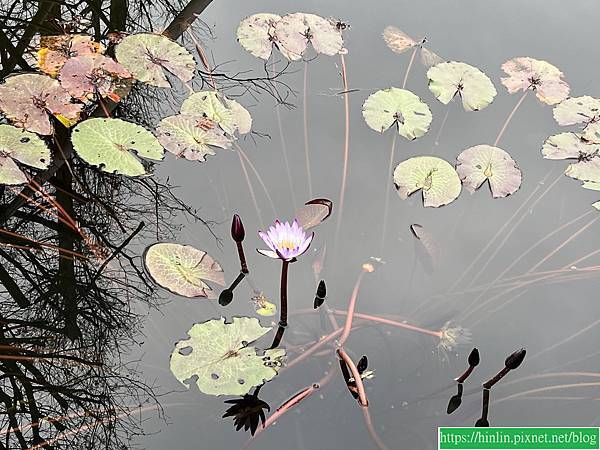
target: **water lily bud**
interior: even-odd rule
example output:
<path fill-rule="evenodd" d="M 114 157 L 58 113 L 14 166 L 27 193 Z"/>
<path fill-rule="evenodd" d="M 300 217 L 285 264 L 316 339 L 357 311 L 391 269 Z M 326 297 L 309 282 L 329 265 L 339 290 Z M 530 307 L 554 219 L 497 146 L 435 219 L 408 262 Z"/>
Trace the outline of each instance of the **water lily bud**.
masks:
<path fill-rule="evenodd" d="M 469 355 L 468 360 L 468 362 L 469 366 L 473 367 L 477 366 L 480 362 L 480 357 L 479 352 L 477 348 L 474 348 Z"/>
<path fill-rule="evenodd" d="M 234 241 L 239 243 L 243 241 L 245 237 L 245 232 L 243 224 L 241 219 L 238 214 L 234 214 L 232 222 L 231 231 L 231 235 Z"/>
<path fill-rule="evenodd" d="M 519 367 L 520 365 L 523 361 L 526 355 L 526 351 L 523 347 L 521 349 L 513 353 L 506 358 L 505 363 L 506 368 L 513 370 Z"/>

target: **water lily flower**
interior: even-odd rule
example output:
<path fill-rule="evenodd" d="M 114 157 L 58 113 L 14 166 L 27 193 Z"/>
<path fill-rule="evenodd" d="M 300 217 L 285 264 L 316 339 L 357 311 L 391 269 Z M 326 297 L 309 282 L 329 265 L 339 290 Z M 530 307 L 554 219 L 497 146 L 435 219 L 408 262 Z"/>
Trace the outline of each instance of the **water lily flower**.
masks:
<path fill-rule="evenodd" d="M 274 259 L 281 259 L 288 262 L 301 255 L 308 249 L 314 236 L 314 232 L 308 235 L 298 223 L 298 219 L 294 219 L 292 223 L 287 222 L 282 223 L 277 219 L 274 226 L 270 226 L 266 233 L 259 230 L 259 235 L 271 250 L 257 249 L 259 253 Z"/>

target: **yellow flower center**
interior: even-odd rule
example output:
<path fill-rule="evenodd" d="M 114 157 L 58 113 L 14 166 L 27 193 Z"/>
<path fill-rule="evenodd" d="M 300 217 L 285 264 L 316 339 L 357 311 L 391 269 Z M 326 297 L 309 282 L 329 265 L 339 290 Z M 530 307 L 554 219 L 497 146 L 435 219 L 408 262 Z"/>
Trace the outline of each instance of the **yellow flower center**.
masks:
<path fill-rule="evenodd" d="M 296 248 L 296 244 L 290 241 L 283 241 L 278 244 L 278 248 L 281 249 L 292 250 Z"/>

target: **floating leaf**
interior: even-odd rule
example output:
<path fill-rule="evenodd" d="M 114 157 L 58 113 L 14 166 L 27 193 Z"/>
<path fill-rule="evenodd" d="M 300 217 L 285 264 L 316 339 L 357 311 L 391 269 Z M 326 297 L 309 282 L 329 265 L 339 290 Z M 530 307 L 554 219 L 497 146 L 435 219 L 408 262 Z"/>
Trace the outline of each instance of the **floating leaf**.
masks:
<path fill-rule="evenodd" d="M 477 190 L 487 179 L 493 197 L 498 198 L 505 197 L 512 194 L 518 190 L 521 184 L 522 178 L 522 174 L 516 163 L 507 152 L 499 148 L 488 145 L 477 145 L 464 150 L 457 158 L 458 164 L 456 170 L 465 188 L 471 192 Z"/>
<path fill-rule="evenodd" d="M 272 52 L 274 39 L 275 25 L 282 17 L 274 14 L 260 13 L 251 16 L 240 22 L 237 31 L 237 39 L 242 47 L 256 57 L 266 60 L 268 60 Z"/>
<path fill-rule="evenodd" d="M 252 387 L 260 385 L 276 376 L 285 356 L 285 349 L 269 349 L 259 356 L 256 348 L 249 345 L 270 331 L 271 327 L 262 327 L 256 318 L 242 317 L 234 317 L 232 323 L 226 323 L 224 318 L 210 320 L 200 324 L 196 324 L 188 331 L 189 339 L 181 340 L 176 344 L 170 360 L 170 367 L 173 374 L 187 388 L 193 376 L 197 376 L 196 385 L 201 392 L 211 395 L 243 395 L 249 392 Z"/>
<path fill-rule="evenodd" d="M 64 124 L 74 123 L 78 118 L 83 105 L 71 103 L 71 97 L 58 81 L 47 76 L 38 74 L 19 74 L 7 78 L 4 84 L 0 85 L 0 109 L 15 126 L 44 135 L 51 135 L 54 130 L 49 118 L 49 114 L 65 119 Z"/>
<path fill-rule="evenodd" d="M 331 200 L 323 198 L 318 198 L 305 203 L 305 206 L 296 212 L 295 217 L 298 221 L 299 226 L 305 230 L 315 227 L 327 219 L 331 214 L 333 207 L 333 203 Z"/>
<path fill-rule="evenodd" d="M 165 71 L 175 76 L 185 83 L 192 79 L 195 68 L 195 61 L 191 54 L 182 46 L 162 35 L 147 33 L 141 33 L 125 37 L 116 47 L 115 53 L 118 61 L 138 80 L 159 87 L 167 87 L 171 86 L 165 75 Z"/>
<path fill-rule="evenodd" d="M 190 246 L 173 243 L 161 243 L 150 245 L 144 252 L 144 264 L 150 276 L 157 284 L 175 294 L 190 298 L 200 297 L 211 298 L 217 298 L 213 290 L 205 281 L 213 282 L 221 286 L 225 285 L 224 273 L 219 263 L 203 251 Z"/>
<path fill-rule="evenodd" d="M 382 133 L 396 123 L 399 134 L 410 140 L 423 136 L 428 130 L 432 119 L 432 115 L 428 106 L 418 96 L 407 90 L 392 87 L 387 89 L 378 91 L 368 97 L 363 106 L 363 116 L 368 126 L 374 130 Z"/>
<path fill-rule="evenodd" d="M 227 133 L 231 135 L 237 130 L 241 135 L 250 132 L 252 120 L 248 111 L 237 102 L 226 97 L 214 91 L 202 91 L 191 94 L 184 102 L 181 107 L 181 113 L 188 115 L 198 115 L 206 117 L 218 125 Z"/>
<path fill-rule="evenodd" d="M 25 183 L 28 181 L 25 175 L 18 166 L 15 161 L 31 167 L 42 169 L 47 168 L 51 159 L 50 151 L 43 140 L 39 138 L 36 134 L 8 125 L 0 125 L 0 184 L 9 185 L 13 185 Z"/>
<path fill-rule="evenodd" d="M 459 196 L 461 189 L 461 183 L 458 175 L 453 167 L 446 161 L 436 157 L 424 156 L 410 158 L 402 162 L 395 168 L 393 176 L 394 182 L 400 198 L 405 199 L 418 190 L 422 190 L 423 201 L 425 207 L 437 207 L 445 205 L 452 202 Z"/>
<path fill-rule="evenodd" d="M 592 143 L 583 139 L 579 134 L 566 132 L 551 136 L 545 142 L 542 148 L 542 154 L 545 159 L 576 159 L 577 162 L 570 164 L 566 169 L 565 174 L 573 178 L 584 181 L 600 181 L 600 172 L 598 172 L 598 166 L 600 162 L 600 144 Z"/>
<path fill-rule="evenodd" d="M 585 128 L 583 132 L 582 137 L 586 140 L 593 143 L 600 143 L 600 122 L 593 122 L 588 124 Z"/>
<path fill-rule="evenodd" d="M 492 102 L 497 92 L 491 80 L 481 71 L 475 67 L 461 62 L 450 61 L 452 62 L 443 62 L 432 67 L 428 70 L 427 75 L 429 82 L 429 89 L 441 103 L 448 104 L 457 94 L 461 97 L 463 108 L 467 111 L 475 111 L 483 109 Z"/>
<path fill-rule="evenodd" d="M 326 19 L 314 14 L 305 14 L 303 18 L 308 28 L 308 38 L 316 53 L 331 56 L 344 52 L 342 35 L 341 30 L 337 27 L 336 22 L 329 19 Z"/>
<path fill-rule="evenodd" d="M 86 101 L 94 98 L 96 94 L 109 98 L 116 102 L 120 101 L 120 94 L 126 87 L 124 80 L 130 78 L 131 74 L 120 64 L 112 59 L 101 55 L 97 54 L 80 56 L 69 59 L 62 68 L 60 74 L 60 80 L 63 87 L 74 97 L 82 101 Z"/>
<path fill-rule="evenodd" d="M 382 36 L 388 47 L 395 53 L 401 54 L 410 49 L 418 46 L 420 50 L 420 59 L 422 64 L 426 67 L 430 67 L 443 62 L 442 58 L 424 46 L 427 40 L 425 37 L 417 41 L 394 26 L 387 26 L 384 30 Z"/>
<path fill-rule="evenodd" d="M 92 118 L 82 122 L 75 127 L 72 134 L 72 140 L 73 146 L 78 156 L 90 165 L 99 167 L 101 171 L 131 176 L 137 176 L 146 174 L 144 166 L 137 157 L 133 155 L 132 151 L 141 157 L 156 160 L 162 160 L 165 151 L 154 135 L 147 130 L 140 126 L 120 119 L 104 118 Z"/>
<path fill-rule="evenodd" d="M 502 84 L 506 87 L 509 93 L 514 93 L 520 90 L 525 91 L 529 89 L 534 90 L 538 99 L 544 103 L 551 105 L 559 103 L 568 97 L 570 89 L 568 84 L 562 80 L 563 74 L 560 70 L 548 62 L 527 57 L 519 57 L 506 61 L 502 66 L 502 70 L 509 76 L 501 79 Z"/>
<path fill-rule="evenodd" d="M 308 27 L 304 20 L 304 13 L 294 13 L 283 16 L 275 25 L 275 37 L 277 46 L 283 56 L 292 61 L 301 59 L 303 54 L 307 47 L 308 41 Z"/>
<path fill-rule="evenodd" d="M 104 52 L 104 46 L 98 42 L 94 42 L 91 36 L 87 35 L 73 34 L 63 34 L 65 35 L 42 36 L 40 40 L 40 48 L 37 53 L 37 64 L 39 69 L 43 72 L 53 77 L 57 76 L 65 63 L 71 58 L 79 56 L 101 54 Z"/>
<path fill-rule="evenodd" d="M 412 224 L 410 227 L 411 232 L 416 239 L 415 244 L 416 255 L 420 262 L 426 273 L 431 274 L 438 265 L 440 257 L 439 248 L 431 234 L 424 229 L 422 225 L 418 224 Z"/>
<path fill-rule="evenodd" d="M 554 108 L 553 113 L 554 117 L 558 124 L 563 126 L 581 123 L 589 124 L 600 119 L 600 100 L 589 96 L 582 96 L 580 97 L 568 98 L 560 103 Z"/>
<path fill-rule="evenodd" d="M 162 118 L 157 128 L 156 133 L 159 141 L 164 147 L 168 151 L 180 157 L 190 160 L 205 161 L 207 155 L 216 155 L 212 147 L 227 148 L 231 148 L 231 141 L 221 130 L 213 128 L 209 129 L 203 128 L 200 116 L 178 115 Z"/>

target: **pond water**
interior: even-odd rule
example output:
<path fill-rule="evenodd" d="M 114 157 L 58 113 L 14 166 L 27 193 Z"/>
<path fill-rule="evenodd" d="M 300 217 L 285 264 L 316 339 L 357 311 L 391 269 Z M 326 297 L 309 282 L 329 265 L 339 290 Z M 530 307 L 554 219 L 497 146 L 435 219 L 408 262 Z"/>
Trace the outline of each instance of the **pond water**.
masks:
<path fill-rule="evenodd" d="M 472 195 L 464 189 L 457 200 L 440 208 L 423 208 L 420 192 L 403 201 L 396 193 L 389 168 L 394 129 L 379 134 L 366 126 L 361 111 L 365 99 L 376 90 L 401 86 L 412 54 L 390 52 L 380 34 L 391 24 L 413 37 L 427 36 L 426 46 L 444 59 L 469 63 L 489 75 L 498 93 L 491 105 L 481 111 L 465 112 L 459 100 L 443 106 L 428 89 L 426 68 L 415 59 L 405 85 L 430 107 L 434 119 L 428 133 L 415 141 L 396 137 L 392 167 L 412 156 L 432 155 L 454 163 L 457 155 L 469 146 L 492 144 L 522 93 L 509 94 L 500 81 L 502 63 L 514 57 L 528 56 L 552 63 L 562 71 L 573 96 L 600 96 L 596 70 L 600 62 L 593 37 L 599 7 L 596 1 L 528 1 L 480 2 L 406 1 L 348 2 L 218 0 L 209 5 L 200 17 L 213 36 L 202 34 L 202 44 L 217 72 L 248 78 L 264 76 L 266 66 L 241 48 L 234 37 L 239 21 L 256 12 L 288 13 L 299 11 L 340 18 L 351 26 L 344 33 L 349 108 L 348 165 L 343 212 L 340 203 L 345 144 L 344 99 L 340 55 L 316 57 L 290 64 L 274 85 L 290 105 L 279 105 L 267 92 L 247 93 L 237 86 L 225 92 L 251 111 L 255 133 L 237 141 L 260 175 L 273 205 L 251 170 L 246 167 L 259 210 L 254 205 L 237 151 L 220 150 L 203 164 L 167 156 L 154 173 L 178 186 L 177 195 L 211 224 L 218 242 L 202 223 L 189 222 L 180 214 L 172 222 L 182 226 L 173 239 L 206 251 L 222 265 L 229 285 L 240 271 L 236 247 L 229 234 L 232 214 L 240 214 L 247 232 L 244 244 L 251 275 L 236 288 L 234 301 L 225 308 L 205 298 L 187 299 L 160 290 L 164 300 L 156 309 L 139 302 L 132 306 L 143 316 L 136 344 L 123 349 L 125 361 L 133 361 L 143 380 L 156 388 L 164 414 L 143 412 L 145 435 L 132 437 L 131 448 L 192 450 L 249 448 L 299 450 L 372 449 L 437 449 L 437 426 L 472 426 L 481 414 L 481 384 L 503 368 L 506 356 L 522 347 L 528 351 L 524 363 L 492 389 L 488 420 L 492 426 L 598 426 L 599 315 L 597 265 L 600 246 L 598 212 L 590 206 L 599 196 L 563 174 L 568 162 L 543 159 L 540 150 L 548 136 L 577 128 L 557 125 L 550 106 L 528 93 L 497 144 L 515 159 L 524 176 L 519 191 L 505 198 L 493 199 L 486 185 Z M 332 341 L 294 367 L 286 368 L 260 389 L 260 399 L 270 405 L 270 414 L 300 390 L 321 381 L 319 389 L 250 441 L 250 432 L 235 431 L 232 417 L 222 418 L 233 396 L 210 396 L 182 385 L 172 374 L 168 362 L 176 342 L 185 338 L 193 324 L 221 317 L 251 316 L 276 329 L 277 317 L 258 317 L 250 300 L 257 290 L 278 305 L 281 263 L 256 253 L 264 244 L 257 234 L 278 219 L 291 220 L 302 203 L 319 196 L 334 201 L 333 215 L 316 228 L 310 249 L 289 267 L 289 323 L 280 346 L 288 350 L 288 363 L 332 329 L 323 308 L 315 312 L 312 306 L 318 279 L 327 281 L 326 308 L 345 311 L 364 263 L 373 262 L 376 271 L 363 275 L 355 311 L 435 331 L 445 327 L 463 328 L 464 342 L 450 349 L 440 348 L 440 338 L 414 330 L 355 317 L 355 325 L 344 347 L 354 361 L 366 354 L 374 377 L 365 381 L 371 425 L 346 387 Z M 449 399 L 457 390 L 453 381 L 466 367 L 471 348 L 478 347 L 482 360 L 467 381 L 461 407 L 451 415 L 445 414 Z M 436 265 L 429 271 L 428 258 L 409 227 L 419 223 L 435 247 Z M 160 106 L 160 116 L 150 118 L 151 123 L 177 112 L 186 90 L 178 88 L 173 100 Z M 323 268 L 316 281 L 312 265 L 327 247 Z M 148 235 L 133 244 L 139 251 L 157 240 Z M 257 342 L 257 347 L 268 348 L 272 332 Z M 286 66 L 276 52 L 275 69 Z M 389 209 L 385 226 L 383 221 L 389 192 Z M 310 186 L 307 174 L 307 148 L 310 165 Z"/>

